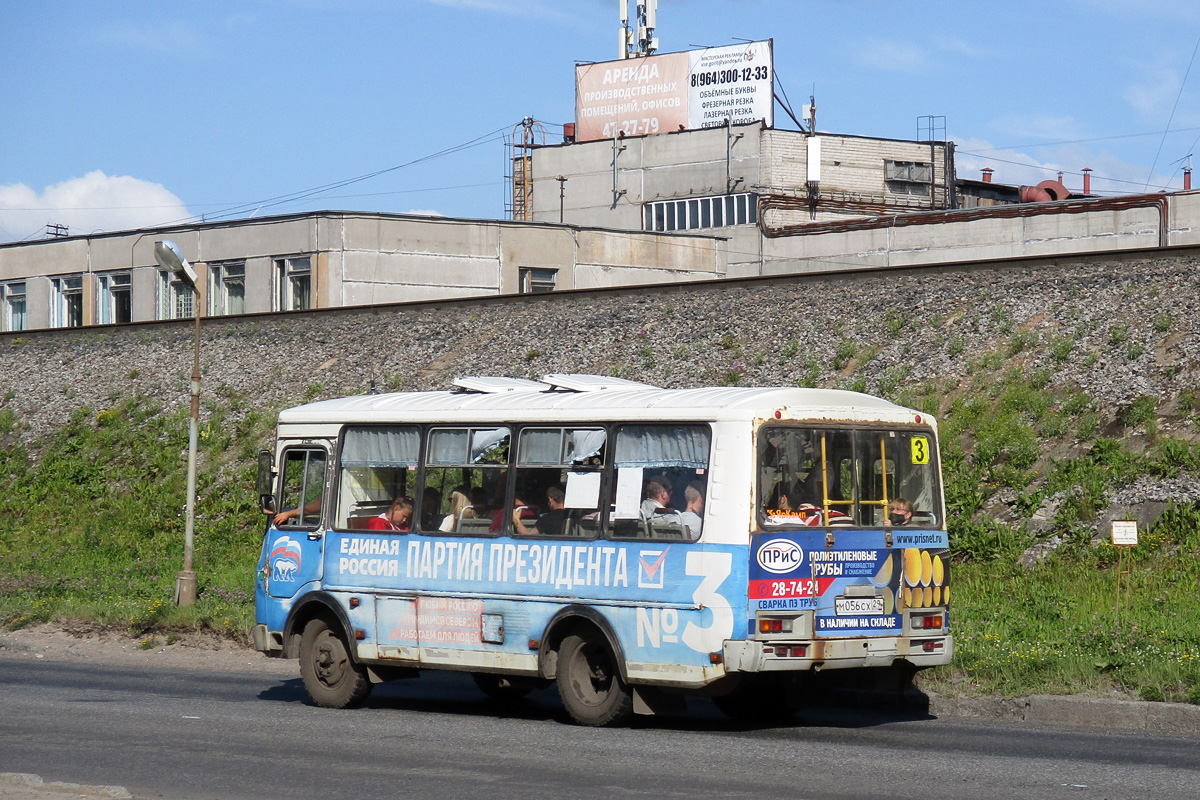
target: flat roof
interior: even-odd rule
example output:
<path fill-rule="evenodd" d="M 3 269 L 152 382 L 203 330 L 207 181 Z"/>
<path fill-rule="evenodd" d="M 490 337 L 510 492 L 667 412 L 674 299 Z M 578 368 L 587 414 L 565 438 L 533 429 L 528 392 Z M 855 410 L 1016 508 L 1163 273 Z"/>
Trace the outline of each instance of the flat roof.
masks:
<path fill-rule="evenodd" d="M 781 418 L 857 422 L 918 423 L 936 424 L 931 417 L 873 396 L 842 390 L 777 387 L 711 387 L 679 389 L 617 387 L 591 391 L 561 391 L 547 387 L 544 391 L 464 392 L 442 391 L 363 395 L 316 402 L 284 410 L 279 417 L 280 424 L 360 423 L 364 424 L 438 422 L 458 423 L 630 421 L 747 421 L 771 417 L 780 411 Z"/>

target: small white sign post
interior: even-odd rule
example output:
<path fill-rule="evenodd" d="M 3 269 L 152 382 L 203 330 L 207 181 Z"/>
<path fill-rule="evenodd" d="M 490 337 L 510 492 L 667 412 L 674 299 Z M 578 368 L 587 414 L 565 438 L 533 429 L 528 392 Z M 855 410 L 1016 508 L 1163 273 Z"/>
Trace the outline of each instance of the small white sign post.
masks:
<path fill-rule="evenodd" d="M 1120 615 L 1120 591 L 1122 575 L 1126 576 L 1126 611 L 1131 591 L 1132 556 L 1129 549 L 1138 544 L 1138 531 L 1136 521 L 1124 520 L 1113 520 L 1111 533 L 1112 544 L 1118 548 L 1117 594 L 1116 601 L 1116 622 L 1119 627 Z"/>

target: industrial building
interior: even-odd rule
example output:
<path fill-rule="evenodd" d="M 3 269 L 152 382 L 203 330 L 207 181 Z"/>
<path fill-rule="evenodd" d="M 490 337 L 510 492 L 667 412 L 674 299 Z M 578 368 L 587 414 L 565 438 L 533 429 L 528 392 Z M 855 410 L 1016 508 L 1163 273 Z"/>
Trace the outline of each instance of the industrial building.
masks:
<path fill-rule="evenodd" d="M 477 220 L 365 212 L 325 211 L 0 244 L 0 332 L 174 319 L 201 315 L 220 316 L 727 278 L 910 266 L 1200 244 L 1200 193 L 1091 198 L 1086 176 L 1081 197 L 1054 180 L 1023 188 L 961 177 L 956 174 L 954 143 L 945 139 L 944 118 L 928 117 L 919 141 L 819 132 L 815 125 L 815 100 L 805 107 L 794 131 L 776 127 L 772 41 L 763 41 L 657 55 L 652 3 L 639 3 L 636 19 L 623 15 L 621 60 L 576 65 L 576 122 L 567 124 L 562 144 L 546 144 L 530 117 L 514 130 L 508 220 Z M 203 306 L 197 310 L 191 286 L 155 263 L 154 241 L 173 239 L 196 268 Z"/>
<path fill-rule="evenodd" d="M 702 232 L 684 236 L 607 230 L 582 226 L 349 212 L 310 213 L 50 239 L 0 245 L 0 332 L 184 318 L 194 315 L 192 288 L 155 263 L 154 241 L 174 240 L 197 269 L 205 316 L 313 309 L 716 278 L 726 274 L 724 241 Z"/>

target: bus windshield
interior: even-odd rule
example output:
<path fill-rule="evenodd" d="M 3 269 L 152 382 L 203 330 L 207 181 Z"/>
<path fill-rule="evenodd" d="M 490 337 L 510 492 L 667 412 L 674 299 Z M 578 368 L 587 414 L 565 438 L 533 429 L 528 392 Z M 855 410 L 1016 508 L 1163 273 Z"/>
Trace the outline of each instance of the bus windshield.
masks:
<path fill-rule="evenodd" d="M 931 431 L 918 429 L 872 430 L 806 428 L 772 424 L 761 429 L 759 448 L 759 525 L 766 528 L 791 526 L 844 525 L 875 527 L 896 524 L 940 529 L 944 524 L 935 447 Z M 889 509 L 908 508 L 912 516 L 903 522 L 889 521 Z"/>

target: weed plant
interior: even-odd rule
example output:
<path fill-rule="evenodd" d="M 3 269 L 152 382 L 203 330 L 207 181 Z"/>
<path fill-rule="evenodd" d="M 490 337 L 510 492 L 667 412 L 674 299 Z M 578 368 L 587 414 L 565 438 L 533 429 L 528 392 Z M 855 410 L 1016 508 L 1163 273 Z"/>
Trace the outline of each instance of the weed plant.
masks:
<path fill-rule="evenodd" d="M 204 629 L 244 639 L 252 620 L 252 572 L 263 529 L 262 517 L 255 508 L 253 455 L 269 433 L 271 420 L 253 411 L 231 417 L 227 406 L 210 416 L 200 427 L 194 567 L 199 575 L 197 606 L 180 610 L 170 603 L 177 571 L 181 568 L 185 521 L 185 489 L 188 421 L 185 409 L 167 414 L 146 398 L 132 398 L 98 412 L 83 407 L 44 445 L 44 454 L 36 461 L 12 436 L 0 450 L 0 625 L 14 628 L 54 620 L 82 620 L 139 634 L 158 629 Z M 0 428 L 12 431 L 18 423 L 9 412 L 0 419 Z"/>

